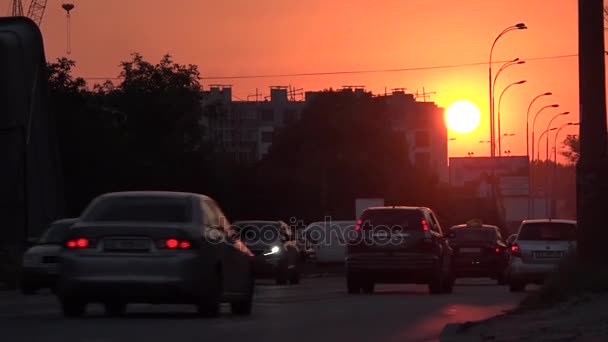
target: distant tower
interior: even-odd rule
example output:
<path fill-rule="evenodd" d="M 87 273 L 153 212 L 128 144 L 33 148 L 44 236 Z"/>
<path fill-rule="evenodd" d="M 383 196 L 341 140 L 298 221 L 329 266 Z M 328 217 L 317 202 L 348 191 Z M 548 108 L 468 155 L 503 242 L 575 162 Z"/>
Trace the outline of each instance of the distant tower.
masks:
<path fill-rule="evenodd" d="M 23 8 L 22 1 L 20 0 L 12 0 L 12 7 L 11 16 L 23 16 Z"/>
<path fill-rule="evenodd" d="M 70 24 L 71 22 L 71 18 L 70 11 L 74 9 L 75 5 L 71 2 L 65 2 L 62 4 L 62 8 L 66 11 L 66 19 L 67 39 L 67 55 L 71 54 L 71 28 Z"/>

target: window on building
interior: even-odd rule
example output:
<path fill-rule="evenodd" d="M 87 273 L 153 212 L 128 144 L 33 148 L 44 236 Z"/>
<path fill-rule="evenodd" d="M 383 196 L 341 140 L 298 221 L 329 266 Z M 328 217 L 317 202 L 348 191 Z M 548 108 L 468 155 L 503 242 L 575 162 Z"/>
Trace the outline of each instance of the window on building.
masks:
<path fill-rule="evenodd" d="M 271 143 L 273 139 L 273 132 L 262 132 L 261 135 L 261 139 L 262 143 Z"/>
<path fill-rule="evenodd" d="M 263 121 L 269 122 L 270 121 L 274 121 L 274 110 L 271 108 L 263 108 L 265 109 L 261 109 L 260 115 L 260 119 Z"/>
<path fill-rule="evenodd" d="M 416 166 L 423 168 L 428 168 L 430 165 L 430 153 L 426 152 L 420 152 L 415 154 L 415 162 Z"/>
<path fill-rule="evenodd" d="M 428 131 L 417 131 L 415 134 L 415 146 L 419 148 L 425 147 L 429 147 L 430 145 L 430 135 Z"/>

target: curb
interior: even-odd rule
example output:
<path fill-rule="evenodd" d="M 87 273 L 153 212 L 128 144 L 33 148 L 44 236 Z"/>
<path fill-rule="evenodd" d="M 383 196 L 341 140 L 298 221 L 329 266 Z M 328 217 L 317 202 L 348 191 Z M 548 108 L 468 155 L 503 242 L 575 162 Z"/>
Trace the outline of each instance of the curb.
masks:
<path fill-rule="evenodd" d="M 479 324 L 479 322 L 473 322 L 470 321 L 462 323 L 451 323 L 446 325 L 442 330 L 439 336 L 439 342 L 446 342 L 457 341 L 465 337 L 463 333 L 467 331 L 470 328 Z"/>

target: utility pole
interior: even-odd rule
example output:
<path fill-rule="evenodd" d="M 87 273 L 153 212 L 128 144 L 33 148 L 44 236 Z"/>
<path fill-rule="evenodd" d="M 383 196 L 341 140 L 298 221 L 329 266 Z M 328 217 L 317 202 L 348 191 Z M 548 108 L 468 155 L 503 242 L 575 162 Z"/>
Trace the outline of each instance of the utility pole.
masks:
<path fill-rule="evenodd" d="M 603 0 L 578 0 L 579 76 L 580 122 L 580 156 L 577 165 L 576 181 L 577 185 L 577 216 L 578 226 L 577 247 L 579 259 L 584 262 L 606 264 L 608 260 L 604 242 L 608 240 L 608 230 L 604 227 L 606 207 L 606 193 L 608 193 L 607 164 L 607 140 L 605 67 Z"/>

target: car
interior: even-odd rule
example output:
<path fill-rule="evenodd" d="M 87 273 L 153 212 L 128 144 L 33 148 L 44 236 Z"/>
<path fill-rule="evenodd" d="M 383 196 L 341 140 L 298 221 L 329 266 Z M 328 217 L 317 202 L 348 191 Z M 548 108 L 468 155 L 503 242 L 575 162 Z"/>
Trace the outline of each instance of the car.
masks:
<path fill-rule="evenodd" d="M 509 246 L 509 247 L 513 244 L 517 237 L 517 234 L 512 234 L 506 239 L 505 243 L 506 241 L 507 246 Z"/>
<path fill-rule="evenodd" d="M 506 285 L 506 272 L 509 262 L 509 254 L 507 245 L 503 240 L 499 227 L 492 225 L 470 222 L 471 223 L 458 225 L 451 227 L 448 232 L 448 240 L 453 250 L 452 263 L 452 268 L 455 278 L 462 278 L 471 277 L 486 278 L 496 279 L 499 285 Z"/>
<path fill-rule="evenodd" d="M 346 242 L 347 236 L 353 232 L 356 226 L 356 220 L 349 221 L 345 220 L 343 221 L 324 221 L 314 222 L 308 225 L 304 231 L 304 236 L 307 243 L 313 251 L 315 258 L 315 262 L 320 265 L 344 264 L 346 251 Z"/>
<path fill-rule="evenodd" d="M 298 284 L 300 281 L 300 267 L 301 255 L 295 237 L 291 232 L 290 228 L 284 221 L 275 221 L 253 220 L 248 221 L 242 220 L 233 223 L 233 228 L 240 238 L 254 255 L 254 273 L 257 278 L 273 277 L 277 285 L 292 284 Z"/>
<path fill-rule="evenodd" d="M 454 280 L 451 270 L 451 262 L 452 250 L 433 211 L 426 207 L 400 206 L 384 207 L 370 207 L 363 211 L 358 221 L 353 236 L 348 239 L 346 255 L 346 285 L 349 294 L 373 293 L 375 284 L 384 283 L 427 284 L 431 294 L 449 293 L 453 290 Z"/>
<path fill-rule="evenodd" d="M 202 194 L 163 191 L 127 191 L 103 194 L 95 198 L 87 207 L 76 224 L 70 229 L 59 257 L 60 269 L 57 287 L 57 294 L 65 317 L 76 317 L 84 315 L 88 303 L 102 303 L 108 316 L 123 315 L 128 303 L 177 304 L 195 304 L 203 317 L 216 317 L 219 313 L 220 302 L 229 302 L 234 315 L 247 315 L 251 313 L 255 285 L 252 270 L 252 254 L 232 230 L 228 220 L 217 203 L 211 198 Z"/>
<path fill-rule="evenodd" d="M 577 222 L 574 220 L 552 219 L 523 220 L 520 226 L 517 237 L 510 249 L 511 256 L 508 274 L 510 291 L 517 292 L 525 290 L 526 285 L 531 283 L 540 284 L 544 282 L 546 276 L 556 271 L 562 259 L 576 251 L 576 238 Z"/>
<path fill-rule="evenodd" d="M 71 226 L 77 222 L 79 218 L 67 218 L 52 222 L 37 242 L 24 253 L 22 267 L 20 287 L 23 294 L 28 295 L 34 294 L 40 289 L 46 288 L 54 290 L 58 272 L 58 258 L 66 235 Z"/>

